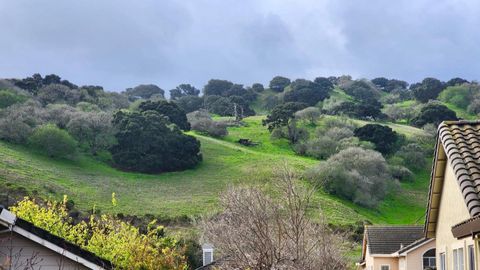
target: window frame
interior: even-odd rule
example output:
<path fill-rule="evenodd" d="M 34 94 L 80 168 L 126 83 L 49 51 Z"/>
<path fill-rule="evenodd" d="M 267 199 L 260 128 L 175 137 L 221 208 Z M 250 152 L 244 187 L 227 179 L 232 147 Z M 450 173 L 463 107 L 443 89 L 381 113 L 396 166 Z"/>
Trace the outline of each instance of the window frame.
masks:
<path fill-rule="evenodd" d="M 469 245 L 467 246 L 468 258 L 468 270 L 476 270 L 475 257 L 475 250 L 474 245 Z"/>
<path fill-rule="evenodd" d="M 439 270 L 446 270 L 446 254 L 445 252 L 441 252 L 440 254 L 439 252 Z"/>
<path fill-rule="evenodd" d="M 391 270 L 390 264 L 384 264 L 380 265 L 380 270 L 384 270 L 383 267 L 387 267 L 387 269 L 385 270 Z"/>

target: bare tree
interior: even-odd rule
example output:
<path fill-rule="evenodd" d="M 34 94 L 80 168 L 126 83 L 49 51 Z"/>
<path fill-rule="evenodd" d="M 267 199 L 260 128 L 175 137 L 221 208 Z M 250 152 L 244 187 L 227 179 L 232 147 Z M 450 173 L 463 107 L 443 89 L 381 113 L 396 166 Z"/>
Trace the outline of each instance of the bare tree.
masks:
<path fill-rule="evenodd" d="M 202 221 L 203 241 L 209 242 L 215 246 L 227 259 L 220 261 L 219 265 L 221 269 L 250 269 L 254 270 L 293 269 L 311 270 L 326 269 L 333 270 L 346 268 L 346 261 L 343 256 L 344 238 L 330 231 L 321 219 L 317 223 L 312 220 L 307 212 L 313 205 L 312 199 L 315 189 L 302 188 L 293 171 L 286 165 L 276 169 L 277 173 L 275 180 L 276 200 L 266 195 L 261 189 L 254 187 L 240 187 L 230 188 L 221 198 L 221 204 L 224 209 L 223 213 Z"/>

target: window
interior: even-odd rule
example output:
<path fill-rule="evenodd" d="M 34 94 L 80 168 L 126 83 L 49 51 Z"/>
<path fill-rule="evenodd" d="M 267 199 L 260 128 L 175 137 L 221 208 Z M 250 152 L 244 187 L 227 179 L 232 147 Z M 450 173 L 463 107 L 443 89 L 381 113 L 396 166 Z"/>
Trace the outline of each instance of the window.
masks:
<path fill-rule="evenodd" d="M 423 269 L 435 269 L 436 267 L 436 259 L 435 255 L 436 251 L 435 249 L 431 249 L 429 250 L 423 254 Z"/>
<path fill-rule="evenodd" d="M 454 249 L 453 252 L 453 269 L 456 270 L 464 270 L 464 265 L 463 248 L 458 248 L 460 249 Z"/>
<path fill-rule="evenodd" d="M 381 268 L 379 269 L 384 270 L 390 270 L 390 265 L 381 265 Z"/>
<path fill-rule="evenodd" d="M 440 256 L 440 270 L 446 270 L 446 266 L 445 253 L 441 253 Z"/>
<path fill-rule="evenodd" d="M 468 270 L 475 270 L 475 256 L 474 247 L 475 246 L 471 245 L 469 246 L 468 247 L 468 266 L 469 266 Z"/>

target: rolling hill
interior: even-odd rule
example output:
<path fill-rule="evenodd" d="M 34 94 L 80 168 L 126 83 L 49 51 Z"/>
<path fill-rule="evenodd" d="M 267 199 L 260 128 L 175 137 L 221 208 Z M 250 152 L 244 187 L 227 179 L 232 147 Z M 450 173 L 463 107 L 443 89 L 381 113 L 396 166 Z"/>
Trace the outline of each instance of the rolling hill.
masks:
<path fill-rule="evenodd" d="M 164 221 L 179 221 L 184 222 L 192 217 L 215 211 L 219 194 L 230 185 L 245 184 L 266 183 L 274 165 L 286 162 L 298 170 L 303 170 L 321 161 L 295 155 L 286 140 L 270 140 L 270 134 L 261 124 L 262 115 L 245 118 L 245 126 L 229 128 L 229 135 L 223 139 L 213 138 L 190 132 L 201 141 L 201 149 L 204 160 L 199 166 L 192 170 L 154 175 L 117 171 L 100 159 L 79 153 L 74 161 L 51 159 L 26 147 L 0 142 L 0 184 L 7 186 L 9 190 L 19 190 L 45 198 L 61 199 L 65 194 L 74 201 L 77 208 L 83 211 L 88 211 L 94 208 L 103 212 L 120 213 L 128 215 L 152 215 Z M 429 174 L 427 169 L 416 173 L 415 182 L 402 184 L 401 189 L 387 197 L 377 209 L 366 209 L 318 190 L 316 198 L 329 223 L 340 225 L 352 224 L 358 221 L 368 220 L 373 223 L 422 223 L 427 194 Z M 395 130 L 408 136 L 422 134 L 422 130 L 407 126 L 395 124 L 387 124 Z M 240 138 L 250 138 L 260 143 L 257 147 L 245 147 L 235 142 Z M 114 191 L 119 204 L 114 208 L 111 203 L 111 196 Z M 320 211 L 312 211 L 316 216 Z M 367 121 L 358 121 L 360 125 Z"/>

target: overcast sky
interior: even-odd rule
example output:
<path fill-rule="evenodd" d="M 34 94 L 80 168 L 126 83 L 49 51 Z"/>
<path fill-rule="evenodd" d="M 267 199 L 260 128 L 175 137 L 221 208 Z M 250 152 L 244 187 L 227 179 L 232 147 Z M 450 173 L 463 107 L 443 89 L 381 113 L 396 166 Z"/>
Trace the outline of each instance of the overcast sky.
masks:
<path fill-rule="evenodd" d="M 349 74 L 356 78 L 370 78 L 382 76 L 415 82 L 430 75 L 444 80 L 458 76 L 468 79 L 480 79 L 480 1 L 475 0 L 275 0 L 86 0 L 0 0 L 0 78 L 25 77 L 37 72 L 43 75 L 54 73 L 77 84 L 101 84 L 108 90 L 120 91 L 142 83 L 155 83 L 166 91 L 181 83 L 190 83 L 200 88 L 211 78 L 225 79 L 249 85 L 255 82 L 267 83 L 274 75 L 283 75 L 293 79 L 298 78 L 312 79 L 318 76 Z"/>

